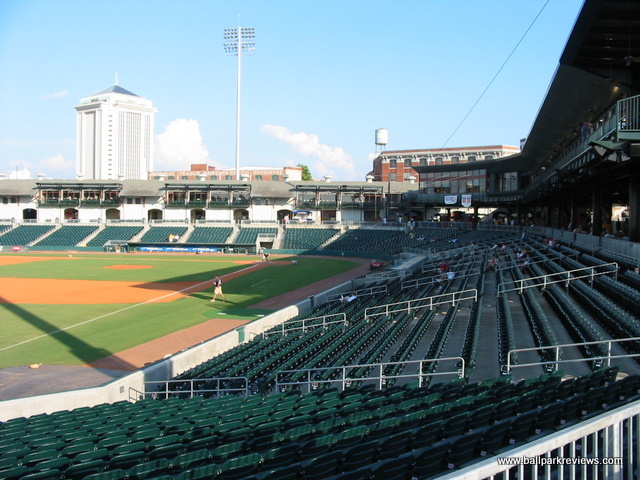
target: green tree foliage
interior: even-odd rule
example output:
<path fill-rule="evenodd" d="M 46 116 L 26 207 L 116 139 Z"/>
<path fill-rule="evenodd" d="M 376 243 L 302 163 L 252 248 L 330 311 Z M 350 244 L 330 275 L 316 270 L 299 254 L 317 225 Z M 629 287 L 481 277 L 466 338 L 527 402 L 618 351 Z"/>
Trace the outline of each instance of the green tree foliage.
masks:
<path fill-rule="evenodd" d="M 298 164 L 297 166 L 302 168 L 302 180 L 305 181 L 309 181 L 313 180 L 313 178 L 308 167 L 307 166 L 302 164 Z"/>

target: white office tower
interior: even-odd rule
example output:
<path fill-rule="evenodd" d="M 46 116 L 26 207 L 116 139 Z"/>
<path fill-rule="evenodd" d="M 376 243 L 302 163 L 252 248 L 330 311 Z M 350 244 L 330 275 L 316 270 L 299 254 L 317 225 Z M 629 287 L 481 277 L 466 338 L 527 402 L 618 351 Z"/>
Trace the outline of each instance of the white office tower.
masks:
<path fill-rule="evenodd" d="M 153 145 L 155 109 L 149 99 L 138 96 L 116 84 L 116 85 L 80 100 L 80 104 L 74 107 L 77 111 L 77 177 L 87 179 L 147 179 L 149 172 L 153 170 Z"/>

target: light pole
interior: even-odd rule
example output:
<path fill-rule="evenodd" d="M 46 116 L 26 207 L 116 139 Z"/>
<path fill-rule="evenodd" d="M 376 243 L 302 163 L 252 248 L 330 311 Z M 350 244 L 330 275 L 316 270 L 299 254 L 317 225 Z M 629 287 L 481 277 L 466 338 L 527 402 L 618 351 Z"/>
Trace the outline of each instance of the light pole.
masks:
<path fill-rule="evenodd" d="M 236 116 L 236 153 L 235 157 L 236 171 L 236 180 L 240 180 L 240 116 L 241 94 L 241 61 L 242 55 L 251 54 L 255 48 L 255 44 L 253 40 L 255 36 L 255 32 L 253 28 L 244 28 L 238 27 L 224 30 L 224 38 L 227 42 L 224 45 L 225 52 L 230 55 L 237 55 L 237 93 Z"/>

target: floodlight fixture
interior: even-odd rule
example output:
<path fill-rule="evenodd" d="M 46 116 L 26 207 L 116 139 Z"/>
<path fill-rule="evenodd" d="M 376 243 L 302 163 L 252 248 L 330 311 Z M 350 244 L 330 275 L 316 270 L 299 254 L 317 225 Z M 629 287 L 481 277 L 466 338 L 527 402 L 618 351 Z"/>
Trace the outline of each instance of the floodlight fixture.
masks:
<path fill-rule="evenodd" d="M 237 91 L 236 114 L 236 155 L 235 159 L 236 169 L 236 180 L 240 180 L 240 117 L 241 95 L 241 72 L 242 56 L 252 54 L 255 49 L 255 30 L 252 28 L 245 28 L 238 26 L 238 27 L 224 29 L 224 49 L 227 54 L 237 56 Z"/>

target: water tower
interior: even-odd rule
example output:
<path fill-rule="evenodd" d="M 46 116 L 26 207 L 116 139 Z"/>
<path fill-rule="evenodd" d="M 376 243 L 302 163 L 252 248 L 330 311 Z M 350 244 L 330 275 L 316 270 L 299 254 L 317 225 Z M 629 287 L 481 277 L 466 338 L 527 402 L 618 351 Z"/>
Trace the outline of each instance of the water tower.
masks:
<path fill-rule="evenodd" d="M 388 130 L 385 128 L 378 128 L 375 132 L 375 136 L 376 152 L 380 152 L 384 151 L 386 146 L 388 143 Z"/>

